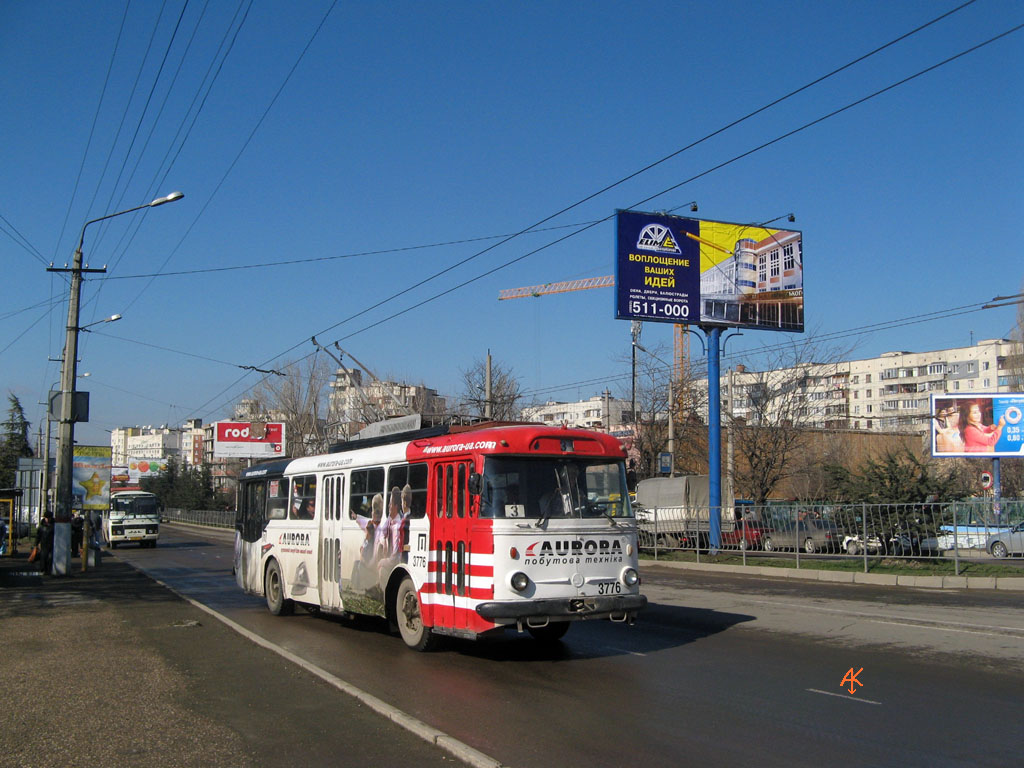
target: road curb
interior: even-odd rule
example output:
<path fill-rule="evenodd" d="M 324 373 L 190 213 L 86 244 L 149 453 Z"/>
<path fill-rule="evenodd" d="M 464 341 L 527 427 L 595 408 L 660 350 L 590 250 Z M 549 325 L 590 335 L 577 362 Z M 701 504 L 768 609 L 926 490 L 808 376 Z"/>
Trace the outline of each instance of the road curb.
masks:
<path fill-rule="evenodd" d="M 863 584 L 877 586 L 895 586 L 909 588 L 948 589 L 987 589 L 1024 591 L 1024 577 L 919 576 L 913 575 L 877 574 L 848 571 L 831 571 L 811 569 L 785 569 L 761 566 L 721 565 L 716 564 L 644 559 L 639 561 L 641 570 L 647 566 L 661 566 L 678 569 L 741 574 L 790 579 L 816 580 L 825 582 Z"/>
<path fill-rule="evenodd" d="M 504 768 L 502 763 L 442 731 L 427 724 L 280 646 L 262 637 L 200 602 L 180 592 L 168 584 L 152 576 L 128 561 L 121 560 L 137 571 L 181 599 L 218 620 L 232 630 L 259 646 L 275 653 L 344 693 L 349 695 L 402 728 L 445 751 L 474 768 Z"/>

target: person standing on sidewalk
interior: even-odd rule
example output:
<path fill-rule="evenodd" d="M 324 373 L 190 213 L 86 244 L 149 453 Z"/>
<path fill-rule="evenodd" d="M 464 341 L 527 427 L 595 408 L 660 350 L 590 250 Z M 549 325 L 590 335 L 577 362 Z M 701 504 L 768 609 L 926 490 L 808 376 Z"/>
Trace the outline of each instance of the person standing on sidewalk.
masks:
<path fill-rule="evenodd" d="M 39 560 L 42 574 L 47 574 L 51 573 L 53 561 L 54 529 L 52 515 L 50 512 L 46 512 L 40 522 L 36 530 L 35 539 L 35 544 L 39 550 Z"/>

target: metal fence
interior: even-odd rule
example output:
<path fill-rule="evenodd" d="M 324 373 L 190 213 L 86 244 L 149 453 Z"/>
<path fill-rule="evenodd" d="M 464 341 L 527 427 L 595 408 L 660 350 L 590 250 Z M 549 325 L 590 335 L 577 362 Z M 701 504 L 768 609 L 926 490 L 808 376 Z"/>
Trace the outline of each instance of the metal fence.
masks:
<path fill-rule="evenodd" d="M 211 527 L 232 529 L 235 525 L 235 511 L 165 509 L 162 514 L 163 522 L 180 522 Z"/>
<path fill-rule="evenodd" d="M 720 541 L 714 551 L 741 553 L 745 556 L 776 556 L 780 552 L 796 558 L 798 566 L 802 557 L 864 558 L 866 568 L 867 558 L 935 558 L 958 559 L 1001 558 L 1024 553 L 1024 500 L 1002 500 L 998 508 L 990 501 L 912 504 L 772 504 L 761 507 L 746 505 L 722 509 Z M 641 550 L 654 552 L 671 551 L 710 552 L 709 508 L 668 507 L 649 509 L 637 506 L 636 510 Z"/>

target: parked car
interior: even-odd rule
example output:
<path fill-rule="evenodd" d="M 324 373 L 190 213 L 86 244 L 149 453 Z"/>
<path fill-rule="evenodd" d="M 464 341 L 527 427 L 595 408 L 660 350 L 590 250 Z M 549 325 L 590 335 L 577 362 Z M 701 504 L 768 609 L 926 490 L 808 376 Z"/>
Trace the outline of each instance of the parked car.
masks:
<path fill-rule="evenodd" d="M 780 549 L 794 549 L 801 548 L 809 554 L 821 551 L 838 551 L 842 544 L 843 536 L 837 526 L 825 519 L 808 518 L 795 523 L 791 521 L 782 521 L 773 526 L 772 530 L 762 535 L 762 544 L 765 551 L 772 551 Z"/>
<path fill-rule="evenodd" d="M 868 554 L 877 555 L 882 554 L 899 555 L 920 554 L 922 550 L 918 537 L 913 534 L 899 532 L 882 539 L 879 535 L 869 534 L 866 540 L 860 535 L 847 535 L 843 537 L 841 550 L 851 555 L 863 554 L 866 548 Z"/>
<path fill-rule="evenodd" d="M 1024 554 L 1024 521 L 1009 529 L 1000 531 L 988 537 L 986 544 L 986 551 L 996 558 L 1003 558 L 1015 554 Z"/>
<path fill-rule="evenodd" d="M 757 550 L 762 548 L 765 535 L 769 534 L 771 529 L 757 522 L 737 522 L 734 530 L 721 533 L 721 545 L 726 548 L 737 548 L 741 550 Z"/>

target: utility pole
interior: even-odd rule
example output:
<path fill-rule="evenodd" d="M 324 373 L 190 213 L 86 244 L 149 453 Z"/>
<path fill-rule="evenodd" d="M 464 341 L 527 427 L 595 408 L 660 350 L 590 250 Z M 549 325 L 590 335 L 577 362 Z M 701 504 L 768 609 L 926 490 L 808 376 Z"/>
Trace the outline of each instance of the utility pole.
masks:
<path fill-rule="evenodd" d="M 73 265 L 70 270 L 50 267 L 47 271 L 62 272 L 71 271 L 71 279 L 66 336 L 61 367 L 61 398 L 59 418 L 57 469 L 57 495 L 55 513 L 52 572 L 56 575 L 67 575 L 70 569 L 71 537 L 71 518 L 73 503 L 73 466 L 74 424 L 80 415 L 75 408 L 75 382 L 77 375 L 77 365 L 81 283 L 83 272 L 94 273 L 104 273 L 106 268 L 92 269 L 83 266 L 82 245 L 85 227 L 74 255 Z"/>
<path fill-rule="evenodd" d="M 86 222 L 83 226 L 70 269 L 49 267 L 46 271 L 57 272 L 71 272 L 71 280 L 65 343 L 62 361 L 61 378 L 61 399 L 59 419 L 57 469 L 57 493 L 55 515 L 53 557 L 53 574 L 66 576 L 69 572 L 71 548 L 71 515 L 73 504 L 73 463 L 74 423 L 82 418 L 75 408 L 75 383 L 77 375 L 79 322 L 80 293 L 83 273 L 101 273 L 106 271 L 105 267 L 98 269 L 84 268 L 82 251 L 86 229 L 91 224 L 145 208 L 157 206 L 183 198 L 182 192 L 174 192 L 144 205 L 106 215 Z M 121 315 L 116 315 L 102 322 L 119 319 Z"/>
<path fill-rule="evenodd" d="M 492 395 L 492 359 L 489 349 L 486 356 L 485 391 L 484 416 L 489 421 L 493 418 Z"/>

